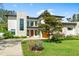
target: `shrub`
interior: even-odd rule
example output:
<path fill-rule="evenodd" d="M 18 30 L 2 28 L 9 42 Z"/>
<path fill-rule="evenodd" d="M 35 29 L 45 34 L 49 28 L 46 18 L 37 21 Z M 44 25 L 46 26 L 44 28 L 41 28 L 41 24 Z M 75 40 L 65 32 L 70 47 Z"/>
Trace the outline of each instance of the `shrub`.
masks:
<path fill-rule="evenodd" d="M 0 33 L 0 40 L 3 40 L 3 34 L 5 33 Z"/>
<path fill-rule="evenodd" d="M 14 38 L 27 38 L 27 36 L 14 36 Z"/>
<path fill-rule="evenodd" d="M 3 36 L 5 39 L 12 38 L 13 38 L 13 34 L 10 32 L 6 31 L 3 35 Z"/>
<path fill-rule="evenodd" d="M 29 43 L 28 47 L 29 45 L 29 50 L 34 51 L 40 51 L 44 49 L 42 41 L 36 40 L 30 40 Z"/>
<path fill-rule="evenodd" d="M 56 42 L 57 43 L 61 43 L 61 39 L 63 39 L 63 36 L 61 34 L 57 33 L 53 34 L 53 35 L 50 41 Z"/>
<path fill-rule="evenodd" d="M 79 40 L 79 36 L 67 36 L 63 39 L 66 40 Z"/>

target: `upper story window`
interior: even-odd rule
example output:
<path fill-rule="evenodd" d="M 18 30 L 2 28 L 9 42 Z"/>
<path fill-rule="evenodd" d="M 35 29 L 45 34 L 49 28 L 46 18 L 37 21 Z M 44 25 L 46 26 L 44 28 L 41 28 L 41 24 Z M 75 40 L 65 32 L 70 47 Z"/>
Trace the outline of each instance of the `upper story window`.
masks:
<path fill-rule="evenodd" d="M 20 30 L 24 30 L 24 19 L 21 18 L 20 21 Z"/>
<path fill-rule="evenodd" d="M 27 26 L 29 26 L 29 21 L 27 21 Z"/>
<path fill-rule="evenodd" d="M 33 26 L 34 25 L 32 20 L 30 23 L 30 26 Z"/>
<path fill-rule="evenodd" d="M 36 20 L 35 22 L 35 26 L 39 25 L 38 24 Z"/>

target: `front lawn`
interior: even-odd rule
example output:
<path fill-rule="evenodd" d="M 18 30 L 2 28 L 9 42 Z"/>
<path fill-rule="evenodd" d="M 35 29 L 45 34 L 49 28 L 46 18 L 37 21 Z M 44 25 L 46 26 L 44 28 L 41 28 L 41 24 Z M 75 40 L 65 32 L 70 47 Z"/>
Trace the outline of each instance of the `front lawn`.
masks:
<path fill-rule="evenodd" d="M 79 56 L 79 40 L 63 40 L 62 43 L 55 43 L 51 42 L 53 43 L 43 41 L 44 49 L 44 50 L 40 52 L 36 52 L 30 51 L 27 49 L 28 45 L 27 42 L 29 41 L 22 41 L 22 48 L 24 56 Z"/>

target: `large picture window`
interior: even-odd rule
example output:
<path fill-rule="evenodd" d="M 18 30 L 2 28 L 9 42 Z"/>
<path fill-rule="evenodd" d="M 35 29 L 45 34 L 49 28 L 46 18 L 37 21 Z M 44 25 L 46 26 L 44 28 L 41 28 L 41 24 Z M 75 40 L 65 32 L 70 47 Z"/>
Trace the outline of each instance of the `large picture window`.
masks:
<path fill-rule="evenodd" d="M 24 19 L 21 18 L 20 21 L 20 30 L 24 30 Z"/>

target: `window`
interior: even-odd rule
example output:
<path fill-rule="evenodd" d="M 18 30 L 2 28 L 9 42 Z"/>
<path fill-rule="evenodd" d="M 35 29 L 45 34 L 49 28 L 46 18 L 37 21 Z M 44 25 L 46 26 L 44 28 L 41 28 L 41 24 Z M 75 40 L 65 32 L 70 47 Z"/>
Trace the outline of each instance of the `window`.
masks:
<path fill-rule="evenodd" d="M 15 29 L 11 29 L 12 34 L 15 35 Z"/>
<path fill-rule="evenodd" d="M 20 19 L 20 30 L 24 30 L 24 19 Z"/>
<path fill-rule="evenodd" d="M 37 35 L 37 30 L 35 30 L 35 35 Z"/>
<path fill-rule="evenodd" d="M 27 26 L 29 26 L 29 21 L 27 21 Z"/>
<path fill-rule="evenodd" d="M 72 30 L 74 29 L 69 27 L 68 30 Z"/>
<path fill-rule="evenodd" d="M 35 21 L 35 26 L 37 26 L 37 21 Z"/>
<path fill-rule="evenodd" d="M 33 26 L 33 21 L 32 22 L 31 20 L 30 25 Z"/>
<path fill-rule="evenodd" d="M 29 30 L 27 30 L 27 36 L 29 36 Z"/>
<path fill-rule="evenodd" d="M 39 31 L 37 30 L 35 30 L 35 35 L 39 35 Z"/>

